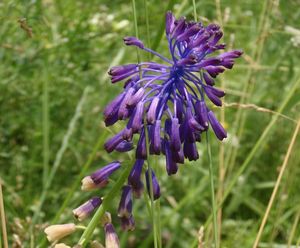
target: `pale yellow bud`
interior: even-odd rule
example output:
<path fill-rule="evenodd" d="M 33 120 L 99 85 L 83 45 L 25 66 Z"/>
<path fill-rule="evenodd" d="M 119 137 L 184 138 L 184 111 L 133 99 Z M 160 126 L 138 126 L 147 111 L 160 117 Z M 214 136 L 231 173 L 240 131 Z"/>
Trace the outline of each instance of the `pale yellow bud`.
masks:
<path fill-rule="evenodd" d="M 71 223 L 67 224 L 53 225 L 46 227 L 44 231 L 46 233 L 47 237 L 47 238 L 50 242 L 59 240 L 64 237 L 67 236 L 72 233 L 76 230 L 76 228 L 75 224 Z"/>

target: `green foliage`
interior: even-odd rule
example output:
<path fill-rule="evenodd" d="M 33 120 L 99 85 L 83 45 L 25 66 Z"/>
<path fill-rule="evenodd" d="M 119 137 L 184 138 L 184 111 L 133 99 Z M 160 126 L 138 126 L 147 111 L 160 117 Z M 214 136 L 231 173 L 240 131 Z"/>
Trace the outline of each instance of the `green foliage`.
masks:
<path fill-rule="evenodd" d="M 17 244 L 15 233 L 25 247 L 35 247 L 44 240 L 43 227 L 55 217 L 68 193 L 72 196 L 56 221 L 58 223 L 73 222 L 71 210 L 89 198 L 90 194 L 82 193 L 78 184 L 70 193 L 72 186 L 77 181 L 85 163 L 91 157 L 84 175 L 114 159 L 125 160 L 134 155 L 106 154 L 102 146 L 90 157 L 97 142 L 102 143 L 107 137 L 122 127 L 104 128 L 101 113 L 105 105 L 122 90 L 121 84 L 111 85 L 106 73 L 111 64 L 129 63 L 137 61 L 135 49 L 131 47 L 124 48 L 122 37 L 128 35 L 134 35 L 134 25 L 130 1 L 91 0 L 87 1 L 55 0 L 17 1 L 3 0 L 0 5 L 0 179 L 3 185 L 10 244 Z M 231 47 L 244 49 L 244 57 L 238 60 L 234 68 L 219 79 L 217 85 L 224 85 L 227 93 L 226 103 L 241 102 L 256 105 L 274 111 L 285 101 L 291 89 L 300 76 L 299 65 L 300 59 L 299 0 L 279 1 L 274 0 L 254 1 L 220 0 L 225 42 Z M 222 206 L 223 213 L 221 247 L 252 247 L 296 124 L 287 118 L 278 117 L 264 141 L 232 187 Z M 190 247 L 197 238 L 199 227 L 205 224 L 211 213 L 209 170 L 205 141 L 199 145 L 200 161 L 182 164 L 177 175 L 170 177 L 165 173 L 163 157 L 152 158 L 152 165 L 157 172 L 161 184 L 162 196 L 160 203 L 163 247 Z M 227 171 L 224 184 L 225 191 L 275 114 L 250 108 L 225 107 L 225 124 L 230 136 L 224 144 Z M 298 178 L 300 174 L 299 137 L 294 148 L 261 239 L 262 247 L 269 247 L 273 244 L 288 244 L 293 224 L 299 210 L 300 202 Z M 155 1 L 148 1 L 150 44 L 167 57 L 167 45 L 162 29 L 165 9 L 172 9 L 175 13 L 193 19 L 193 1 Z M 124 247 L 152 247 L 151 222 L 144 199 L 134 200 L 134 213 L 136 221 L 136 231 L 122 235 L 116 215 L 117 199 L 111 205 L 113 220 Z M 197 13 L 205 23 L 218 20 L 215 1 L 196 1 Z M 295 120 L 300 118 L 300 91 L 298 86 L 281 113 Z M 220 187 L 219 174 L 220 158 L 220 142 L 211 135 L 212 157 L 217 192 Z M 137 1 L 137 19 L 140 39 L 147 41 L 146 23 L 143 1 Z M 54 164 L 57 164 L 57 170 L 40 211 L 36 211 L 41 201 L 41 195 Z M 212 241 L 211 221 L 204 231 L 207 248 Z M 60 161 L 57 156 L 68 130 L 70 135 Z M 70 123 L 75 114 L 81 99 L 82 108 L 72 128 Z M 80 231 L 65 241 L 70 244 L 79 241 Z M 32 238 L 29 234 L 35 212 L 37 217 Z M 291 244 L 296 244 L 300 231 L 299 224 Z M 287 26 L 298 28 L 298 32 L 291 33 Z M 112 177 L 115 182 L 122 173 L 117 173 Z M 239 111 L 243 122 L 235 120 Z M 100 196 L 104 195 L 109 189 L 98 191 Z M 94 238 L 103 242 L 100 232 Z M 299 40 L 298 46 L 290 38 Z M 141 54 L 142 59 L 147 59 L 147 54 Z"/>

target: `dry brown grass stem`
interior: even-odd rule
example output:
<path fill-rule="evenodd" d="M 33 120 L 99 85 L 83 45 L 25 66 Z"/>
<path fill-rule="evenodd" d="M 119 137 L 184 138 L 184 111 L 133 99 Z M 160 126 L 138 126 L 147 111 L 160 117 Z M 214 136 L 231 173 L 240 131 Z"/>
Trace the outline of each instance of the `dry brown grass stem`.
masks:
<path fill-rule="evenodd" d="M 299 131 L 300 125 L 300 118 L 293 134 L 286 154 L 278 176 L 276 182 L 271 196 L 266 210 L 262 221 L 258 232 L 254 243 L 253 248 L 257 248 L 259 242 L 265 225 L 266 223 L 275 198 L 279 187 L 281 182 L 282 177 L 287 166 L 288 162 L 290 156 L 294 145 L 296 140 L 297 135 Z"/>
<path fill-rule="evenodd" d="M 267 108 L 261 107 L 254 104 L 244 104 L 233 102 L 235 103 L 224 103 L 224 107 L 230 107 L 246 109 L 253 109 L 259 112 L 269 113 L 272 114 L 277 115 L 283 118 L 293 122 L 296 124 L 297 124 L 297 120 L 294 119 L 288 116 L 277 112 L 269 109 Z"/>
<path fill-rule="evenodd" d="M 6 231 L 6 221 L 4 205 L 3 194 L 2 189 L 2 185 L 0 182 L 0 215 L 1 221 L 2 233 L 2 237 L 4 248 L 8 248 L 7 229 Z"/>

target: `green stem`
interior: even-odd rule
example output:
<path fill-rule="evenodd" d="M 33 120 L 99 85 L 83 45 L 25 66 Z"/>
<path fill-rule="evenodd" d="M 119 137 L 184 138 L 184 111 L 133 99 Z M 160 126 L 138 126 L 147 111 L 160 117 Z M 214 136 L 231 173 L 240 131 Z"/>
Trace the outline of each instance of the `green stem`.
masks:
<path fill-rule="evenodd" d="M 193 0 L 193 7 L 194 15 L 194 19 L 197 23 L 197 13 L 195 0 Z"/>
<path fill-rule="evenodd" d="M 96 212 L 81 237 L 79 241 L 79 246 L 80 244 L 82 248 L 86 247 L 86 246 L 92 235 L 95 229 L 100 222 L 101 217 L 103 216 L 105 212 L 108 208 L 110 204 L 116 196 L 120 191 L 127 178 L 128 177 L 133 165 L 129 164 L 130 165 L 126 165 L 126 167 L 122 174 L 109 192 L 103 200 L 102 204 L 101 205 Z"/>
<path fill-rule="evenodd" d="M 136 9 L 136 5 L 135 0 L 132 0 L 132 4 L 133 14 L 134 24 L 135 34 L 136 38 L 139 38 L 138 27 L 137 20 Z M 140 63 L 140 50 L 137 48 L 136 47 L 137 57 L 138 63 Z M 139 74 L 140 78 L 142 77 L 142 73 L 140 65 L 139 67 Z"/>
<path fill-rule="evenodd" d="M 215 248 L 217 248 L 219 247 L 218 242 L 218 235 L 217 216 L 217 210 L 216 206 L 215 197 L 213 173 L 212 161 L 211 156 L 211 149 L 209 141 L 209 135 L 207 131 L 206 133 L 206 137 L 207 151 L 209 163 L 209 172 L 210 178 L 211 192 L 211 196 L 213 217 L 213 221 L 214 237 Z"/>
<path fill-rule="evenodd" d="M 43 81 L 43 96 L 42 100 L 43 116 L 42 120 L 43 132 L 43 187 L 45 187 L 48 178 L 49 166 L 49 88 L 48 81 L 46 76 L 45 74 Z M 46 72 L 43 73 L 46 74 Z"/>
<path fill-rule="evenodd" d="M 144 0 L 144 8 L 145 12 L 146 26 L 147 42 L 147 47 L 151 47 L 150 40 L 150 35 L 149 24 L 149 20 L 148 9 L 147 0 Z M 151 54 L 149 53 L 147 53 L 149 61 L 151 58 Z"/>

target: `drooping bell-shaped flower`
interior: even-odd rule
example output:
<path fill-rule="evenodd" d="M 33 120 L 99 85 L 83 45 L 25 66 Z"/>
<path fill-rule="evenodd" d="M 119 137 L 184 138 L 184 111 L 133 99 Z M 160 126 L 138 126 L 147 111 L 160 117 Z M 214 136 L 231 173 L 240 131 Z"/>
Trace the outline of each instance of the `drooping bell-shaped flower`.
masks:
<path fill-rule="evenodd" d="M 86 202 L 82 204 L 82 205 L 75 209 L 73 211 L 74 216 L 80 221 L 81 221 L 87 218 L 93 211 L 99 207 L 102 202 L 101 198 L 97 197 L 94 197 L 92 198 Z"/>
<path fill-rule="evenodd" d="M 86 176 L 86 177 L 82 179 L 82 190 L 86 191 L 91 190 L 98 188 L 102 188 L 106 186 L 108 184 L 109 176 L 115 171 L 120 168 L 121 165 L 119 161 L 115 161 L 105 166 L 93 173 L 89 176 Z"/>

